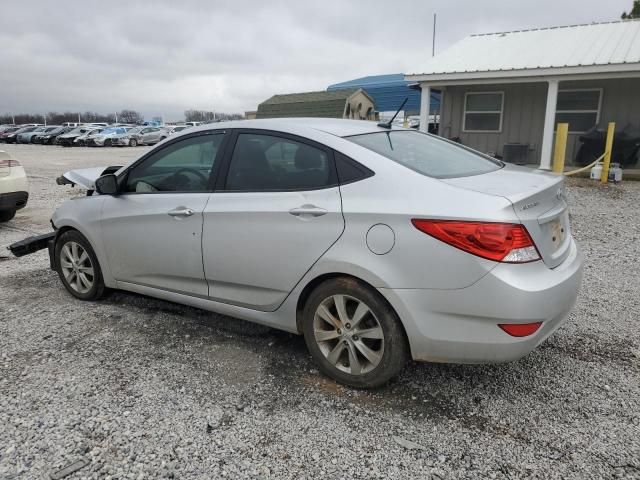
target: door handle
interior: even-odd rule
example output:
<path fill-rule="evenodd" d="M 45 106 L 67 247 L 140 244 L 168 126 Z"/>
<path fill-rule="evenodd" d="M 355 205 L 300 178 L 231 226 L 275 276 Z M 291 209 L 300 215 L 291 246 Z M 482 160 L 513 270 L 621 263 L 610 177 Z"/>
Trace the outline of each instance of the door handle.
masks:
<path fill-rule="evenodd" d="M 188 217 L 194 214 L 196 212 L 192 209 L 187 207 L 180 206 L 168 212 L 167 212 L 169 216 L 176 217 Z"/>
<path fill-rule="evenodd" d="M 324 215 L 328 213 L 328 211 L 322 208 L 312 205 L 304 205 L 293 209 L 289 211 L 290 214 L 296 216 L 311 216 L 316 217 Z"/>

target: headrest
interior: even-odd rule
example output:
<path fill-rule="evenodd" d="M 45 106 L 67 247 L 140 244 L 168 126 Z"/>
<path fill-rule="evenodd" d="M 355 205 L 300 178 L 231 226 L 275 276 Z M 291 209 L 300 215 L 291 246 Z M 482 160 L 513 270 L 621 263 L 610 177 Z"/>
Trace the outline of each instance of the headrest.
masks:
<path fill-rule="evenodd" d="M 322 168 L 324 155 L 322 151 L 312 147 L 300 143 L 295 155 L 295 166 L 298 170 L 317 169 Z"/>

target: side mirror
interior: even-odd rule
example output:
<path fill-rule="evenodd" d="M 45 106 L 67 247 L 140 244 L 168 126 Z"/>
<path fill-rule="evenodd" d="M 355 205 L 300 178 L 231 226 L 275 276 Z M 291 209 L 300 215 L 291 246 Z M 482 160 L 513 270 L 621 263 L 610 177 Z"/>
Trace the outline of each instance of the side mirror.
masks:
<path fill-rule="evenodd" d="M 117 177 L 113 174 L 107 174 L 98 178 L 95 183 L 96 190 L 99 194 L 104 195 L 116 195 L 118 192 L 118 188 Z"/>

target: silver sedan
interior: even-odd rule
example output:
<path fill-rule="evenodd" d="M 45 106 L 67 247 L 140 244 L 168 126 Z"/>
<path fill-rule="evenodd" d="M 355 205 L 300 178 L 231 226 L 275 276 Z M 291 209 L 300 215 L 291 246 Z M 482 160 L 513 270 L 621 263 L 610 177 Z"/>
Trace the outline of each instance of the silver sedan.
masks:
<path fill-rule="evenodd" d="M 51 218 L 56 230 L 51 252 L 52 262 L 68 292 L 82 300 L 97 300 L 109 289 L 122 289 L 189 305 L 304 335 L 310 353 L 323 373 L 345 384 L 358 387 L 378 387 L 399 373 L 408 360 L 467 363 L 512 361 L 526 355 L 559 327 L 575 303 L 582 276 L 582 257 L 572 237 L 562 177 L 507 164 L 433 135 L 361 121 L 321 119 L 277 119 L 228 122 L 196 127 L 171 136 L 129 166 L 69 171 L 63 179 L 96 192 L 89 197 L 69 200 Z"/>

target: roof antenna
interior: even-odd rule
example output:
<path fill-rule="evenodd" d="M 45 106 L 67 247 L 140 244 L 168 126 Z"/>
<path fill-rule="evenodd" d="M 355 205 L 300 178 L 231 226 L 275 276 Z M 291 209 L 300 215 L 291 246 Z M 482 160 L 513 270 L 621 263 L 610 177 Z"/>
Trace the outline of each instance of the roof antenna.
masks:
<path fill-rule="evenodd" d="M 377 126 L 388 129 L 392 129 L 392 124 L 395 119 L 404 106 L 407 102 L 408 101 L 408 97 L 407 96 L 400 106 L 391 119 L 387 122 L 381 122 L 377 124 Z"/>

